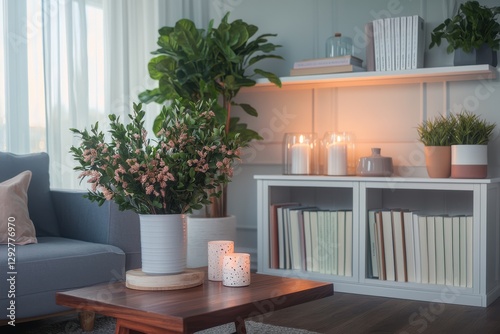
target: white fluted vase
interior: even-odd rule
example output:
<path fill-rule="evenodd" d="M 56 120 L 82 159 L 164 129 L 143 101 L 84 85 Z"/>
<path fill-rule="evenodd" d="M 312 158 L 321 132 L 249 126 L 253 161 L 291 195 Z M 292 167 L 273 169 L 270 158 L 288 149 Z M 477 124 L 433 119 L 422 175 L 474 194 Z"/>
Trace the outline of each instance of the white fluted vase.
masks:
<path fill-rule="evenodd" d="M 142 271 L 147 274 L 175 274 L 183 272 L 186 267 L 186 216 L 182 214 L 150 215 L 145 214 L 139 215 L 140 221 Z"/>
<path fill-rule="evenodd" d="M 209 218 L 201 216 L 188 216 L 187 223 L 187 268 L 196 268 L 206 266 L 208 265 L 208 242 L 218 240 L 228 240 L 235 241 L 236 237 L 236 218 L 233 214 L 227 217 L 213 218 Z"/>

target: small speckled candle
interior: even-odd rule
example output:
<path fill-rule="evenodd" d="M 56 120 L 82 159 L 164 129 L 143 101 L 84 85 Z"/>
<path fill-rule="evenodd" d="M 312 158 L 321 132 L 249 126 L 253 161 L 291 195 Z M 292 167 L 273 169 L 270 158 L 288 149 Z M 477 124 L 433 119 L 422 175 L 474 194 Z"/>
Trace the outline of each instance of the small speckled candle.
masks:
<path fill-rule="evenodd" d="M 250 273 L 250 254 L 244 253 L 233 253 L 224 256 L 223 263 L 223 277 L 222 281 L 224 286 L 236 287 L 249 286 L 251 278 Z"/>
<path fill-rule="evenodd" d="M 226 240 L 221 240 L 217 241 L 208 241 L 208 279 L 212 281 L 222 281 L 223 271 L 223 259 L 225 255 L 229 254 L 234 252 L 234 242 Z"/>

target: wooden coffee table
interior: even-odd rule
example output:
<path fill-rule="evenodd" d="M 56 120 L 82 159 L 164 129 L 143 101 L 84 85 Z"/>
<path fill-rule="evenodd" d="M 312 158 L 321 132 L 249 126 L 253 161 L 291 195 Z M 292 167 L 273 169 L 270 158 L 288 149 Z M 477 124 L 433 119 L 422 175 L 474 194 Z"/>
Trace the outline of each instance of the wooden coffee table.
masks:
<path fill-rule="evenodd" d="M 246 333 L 244 319 L 261 315 L 295 305 L 319 299 L 333 295 L 333 284 L 294 278 L 287 278 L 258 274 L 252 274 L 250 286 L 244 287 L 224 287 L 222 283 L 205 280 L 203 284 L 199 286 L 181 290 L 161 291 L 143 291 L 126 288 L 124 282 L 114 282 L 63 292 L 57 292 L 56 297 L 57 304 L 77 309 L 86 313 L 93 312 L 117 318 L 116 334 L 124 334 L 140 332 L 153 334 L 178 333 L 191 333 L 227 323 L 235 322 L 237 333 Z"/>

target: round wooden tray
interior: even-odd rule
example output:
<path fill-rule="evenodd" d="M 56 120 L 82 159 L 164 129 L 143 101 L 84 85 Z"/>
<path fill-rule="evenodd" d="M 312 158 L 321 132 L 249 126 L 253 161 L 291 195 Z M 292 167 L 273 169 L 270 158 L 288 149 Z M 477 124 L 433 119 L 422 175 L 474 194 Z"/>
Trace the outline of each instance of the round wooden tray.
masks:
<path fill-rule="evenodd" d="M 187 269 L 185 272 L 178 274 L 165 275 L 157 274 L 159 275 L 146 274 L 140 269 L 136 269 L 134 270 L 130 270 L 126 272 L 126 287 L 138 290 L 175 290 L 189 288 L 203 284 L 205 273 L 204 271 L 194 270 Z"/>

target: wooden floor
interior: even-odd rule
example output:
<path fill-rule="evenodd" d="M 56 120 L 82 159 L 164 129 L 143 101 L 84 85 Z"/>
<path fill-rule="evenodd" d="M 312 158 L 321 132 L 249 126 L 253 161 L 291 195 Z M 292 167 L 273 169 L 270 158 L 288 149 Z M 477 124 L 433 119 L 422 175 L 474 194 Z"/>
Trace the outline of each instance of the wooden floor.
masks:
<path fill-rule="evenodd" d="M 487 334 L 500 333 L 500 298 L 486 308 L 478 307 L 473 307 L 436 303 L 423 302 L 341 293 L 336 292 L 334 296 L 267 314 L 254 319 L 269 324 L 303 329 L 321 333 L 380 333 L 396 333 L 400 334 L 415 333 L 443 333 L 470 333 Z"/>
<path fill-rule="evenodd" d="M 267 313 L 263 316 L 256 317 L 252 320 L 274 325 L 302 329 L 322 333 L 349 334 L 372 333 L 393 333 L 404 334 L 413 333 L 466 334 L 470 333 L 487 334 L 500 333 L 500 298 L 487 308 L 403 300 L 343 293 L 336 292 L 334 296 L 274 312 Z M 20 324 L 15 329 L 8 326 L 0 327 L 0 333 L 23 333 L 38 328 L 47 324 L 65 320 L 74 319 L 75 315 L 65 317 L 53 318 Z"/>

